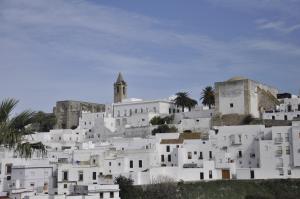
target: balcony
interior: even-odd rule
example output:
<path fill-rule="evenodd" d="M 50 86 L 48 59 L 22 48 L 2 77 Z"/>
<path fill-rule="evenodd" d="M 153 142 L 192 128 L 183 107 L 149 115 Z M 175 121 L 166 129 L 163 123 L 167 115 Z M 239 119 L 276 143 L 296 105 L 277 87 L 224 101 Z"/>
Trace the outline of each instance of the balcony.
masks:
<path fill-rule="evenodd" d="M 283 162 L 278 163 L 276 164 L 276 168 L 283 168 Z"/>
<path fill-rule="evenodd" d="M 231 135 L 229 136 L 230 140 L 230 144 L 233 145 L 241 145 L 242 144 L 241 135 Z"/>
<path fill-rule="evenodd" d="M 283 142 L 283 138 L 279 137 L 278 137 L 273 140 L 275 140 L 275 144 L 281 144 Z"/>
<path fill-rule="evenodd" d="M 277 157 L 282 156 L 283 151 L 281 150 L 276 150 L 276 155 Z"/>

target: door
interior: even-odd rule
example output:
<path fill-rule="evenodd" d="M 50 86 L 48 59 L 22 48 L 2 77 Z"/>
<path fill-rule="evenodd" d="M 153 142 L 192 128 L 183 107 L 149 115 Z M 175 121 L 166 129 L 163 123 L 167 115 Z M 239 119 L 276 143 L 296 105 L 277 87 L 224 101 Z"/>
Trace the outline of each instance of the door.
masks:
<path fill-rule="evenodd" d="M 230 179 L 230 170 L 222 170 L 222 179 Z"/>

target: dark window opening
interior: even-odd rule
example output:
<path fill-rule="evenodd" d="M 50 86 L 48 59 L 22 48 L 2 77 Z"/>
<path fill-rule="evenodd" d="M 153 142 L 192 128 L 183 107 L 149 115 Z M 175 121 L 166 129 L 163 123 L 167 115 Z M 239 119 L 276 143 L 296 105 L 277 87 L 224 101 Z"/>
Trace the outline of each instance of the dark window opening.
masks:
<path fill-rule="evenodd" d="M 170 146 L 168 146 L 170 145 L 166 146 L 166 152 L 170 152 Z"/>
<path fill-rule="evenodd" d="M 68 180 L 68 172 L 67 171 L 63 171 L 63 180 L 66 181 Z"/>
<path fill-rule="evenodd" d="M 204 173 L 202 172 L 200 172 L 200 179 L 203 180 L 204 178 Z"/>
<path fill-rule="evenodd" d="M 250 173 L 250 178 L 253 179 L 254 179 L 255 175 L 254 174 L 254 170 L 251 170 Z"/>
<path fill-rule="evenodd" d="M 212 172 L 213 171 L 209 170 L 209 179 L 212 179 Z"/>
<path fill-rule="evenodd" d="M 168 162 L 171 162 L 171 155 L 169 153 L 168 158 Z"/>
<path fill-rule="evenodd" d="M 139 168 L 142 168 L 142 160 L 139 160 Z"/>
<path fill-rule="evenodd" d="M 233 103 L 230 103 L 230 108 L 233 108 L 234 107 Z"/>
<path fill-rule="evenodd" d="M 242 156 L 242 151 L 238 151 L 238 157 L 241 158 Z"/>
<path fill-rule="evenodd" d="M 134 161 L 130 160 L 130 168 L 133 168 L 133 162 Z"/>

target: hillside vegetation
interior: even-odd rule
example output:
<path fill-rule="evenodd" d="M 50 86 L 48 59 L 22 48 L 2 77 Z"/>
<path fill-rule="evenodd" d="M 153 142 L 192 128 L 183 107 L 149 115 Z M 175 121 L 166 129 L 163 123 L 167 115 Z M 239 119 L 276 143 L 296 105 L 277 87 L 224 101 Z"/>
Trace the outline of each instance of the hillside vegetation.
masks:
<path fill-rule="evenodd" d="M 142 199 L 208 199 L 300 199 L 300 180 L 259 180 L 243 181 L 233 180 L 231 181 L 215 181 L 207 182 L 185 183 L 182 182 L 176 183 L 169 182 L 165 183 L 159 183 L 143 186 L 137 186 L 125 187 L 120 184 L 120 194 L 122 199 L 133 199 L 137 198 Z"/>

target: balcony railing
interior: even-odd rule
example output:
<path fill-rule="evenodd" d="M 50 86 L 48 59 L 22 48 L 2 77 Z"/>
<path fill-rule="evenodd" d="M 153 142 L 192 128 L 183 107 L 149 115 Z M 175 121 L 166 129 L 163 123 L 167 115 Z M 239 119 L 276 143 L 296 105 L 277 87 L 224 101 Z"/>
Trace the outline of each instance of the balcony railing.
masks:
<path fill-rule="evenodd" d="M 277 138 L 275 138 L 275 143 L 278 144 L 282 143 L 283 142 L 283 138 L 279 137 Z"/>
<path fill-rule="evenodd" d="M 282 156 L 283 151 L 281 150 L 276 150 L 276 156 Z"/>

